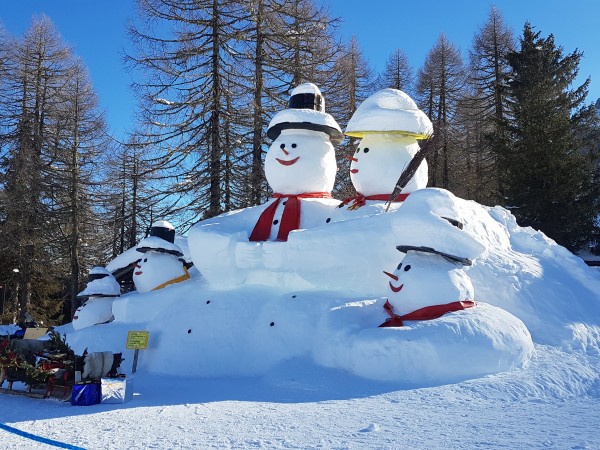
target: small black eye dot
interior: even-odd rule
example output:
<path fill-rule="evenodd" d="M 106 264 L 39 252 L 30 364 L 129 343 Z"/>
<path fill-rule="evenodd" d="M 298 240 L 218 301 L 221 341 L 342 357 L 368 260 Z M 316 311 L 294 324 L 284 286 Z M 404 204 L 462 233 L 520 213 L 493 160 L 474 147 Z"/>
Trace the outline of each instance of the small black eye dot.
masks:
<path fill-rule="evenodd" d="M 411 268 L 410 264 L 409 266 L 408 264 L 406 267 L 405 265 L 404 271 L 409 271 Z"/>
<path fill-rule="evenodd" d="M 276 220 L 273 221 L 273 224 L 276 225 L 280 222 L 276 219 Z"/>
<path fill-rule="evenodd" d="M 290 146 L 293 148 L 296 148 L 297 146 L 298 145 L 294 143 Z"/>
<path fill-rule="evenodd" d="M 360 152 L 360 148 L 357 148 L 356 153 L 359 153 Z"/>
<path fill-rule="evenodd" d="M 147 258 L 144 258 L 143 262 L 147 262 Z"/>
<path fill-rule="evenodd" d="M 330 223 L 331 222 L 331 218 L 327 218 L 326 221 L 326 223 Z"/>
<path fill-rule="evenodd" d="M 206 304 L 210 304 L 210 302 L 212 301 L 208 300 L 207 299 Z"/>
<path fill-rule="evenodd" d="M 273 323 L 272 321 L 270 324 L 271 327 L 275 325 L 274 321 Z"/>
<path fill-rule="evenodd" d="M 369 152 L 369 148 L 365 148 L 364 151 L 364 153 L 368 153 Z"/>
<path fill-rule="evenodd" d="M 281 145 L 280 143 L 280 148 L 283 149 L 285 148 L 285 144 L 283 142 Z"/>
<path fill-rule="evenodd" d="M 296 298 L 296 295 L 292 295 L 292 298 Z"/>
<path fill-rule="evenodd" d="M 191 334 L 192 330 L 190 329 L 188 329 L 187 333 L 190 334 Z"/>
<path fill-rule="evenodd" d="M 398 267 L 397 265 L 397 270 L 400 270 L 402 267 L 402 263 L 399 263 Z"/>

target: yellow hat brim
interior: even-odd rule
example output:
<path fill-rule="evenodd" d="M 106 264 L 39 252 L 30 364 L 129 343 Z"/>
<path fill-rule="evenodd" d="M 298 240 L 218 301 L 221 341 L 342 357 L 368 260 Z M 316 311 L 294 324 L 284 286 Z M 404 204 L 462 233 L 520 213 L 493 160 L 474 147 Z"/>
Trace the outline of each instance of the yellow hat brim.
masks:
<path fill-rule="evenodd" d="M 349 137 L 362 138 L 366 135 L 375 134 L 392 134 L 414 138 L 418 140 L 427 139 L 432 136 L 430 134 L 416 133 L 407 131 L 399 130 L 392 130 L 388 131 L 348 131 L 343 133 Z"/>

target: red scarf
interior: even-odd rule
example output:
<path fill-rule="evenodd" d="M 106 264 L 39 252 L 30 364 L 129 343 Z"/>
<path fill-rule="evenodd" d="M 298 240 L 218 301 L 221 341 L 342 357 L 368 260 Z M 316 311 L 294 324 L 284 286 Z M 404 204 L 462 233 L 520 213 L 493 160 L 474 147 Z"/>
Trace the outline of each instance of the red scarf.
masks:
<path fill-rule="evenodd" d="M 438 318 L 447 313 L 466 309 L 476 305 L 475 301 L 462 301 L 452 302 L 447 304 L 427 306 L 401 316 L 394 313 L 393 305 L 387 300 L 383 307 L 390 317 L 378 327 L 400 327 L 404 326 L 403 321 L 406 320 L 410 321 L 415 320 L 430 320 Z"/>
<path fill-rule="evenodd" d="M 299 199 L 304 198 L 332 198 L 331 194 L 327 192 L 313 192 L 294 195 L 276 193 L 272 196 L 277 199 L 263 211 L 256 224 L 249 238 L 249 241 L 265 241 L 269 239 L 274 216 L 278 205 L 283 197 L 286 201 L 277 238 L 278 241 L 287 241 L 288 235 L 292 230 L 298 229 L 300 225 L 301 203 Z"/>
<path fill-rule="evenodd" d="M 357 195 L 348 198 L 342 201 L 342 204 L 345 205 L 351 202 L 353 202 L 348 209 L 353 210 L 357 209 L 365 205 L 366 200 L 370 200 L 389 201 L 390 197 L 390 194 L 379 194 L 366 196 L 357 192 Z M 406 200 L 409 194 L 400 194 L 392 200 L 395 202 L 402 202 Z"/>

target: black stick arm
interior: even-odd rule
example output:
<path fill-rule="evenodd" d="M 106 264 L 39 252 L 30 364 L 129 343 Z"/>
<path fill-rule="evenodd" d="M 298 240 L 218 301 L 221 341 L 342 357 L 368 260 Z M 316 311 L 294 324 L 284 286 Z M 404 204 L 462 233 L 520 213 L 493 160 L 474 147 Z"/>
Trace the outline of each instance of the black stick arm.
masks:
<path fill-rule="evenodd" d="M 403 171 L 398 180 L 394 188 L 386 205 L 385 211 L 387 212 L 394 198 L 396 198 L 401 192 L 415 174 L 425 157 L 428 152 L 427 146 L 426 148 L 420 148 Z"/>

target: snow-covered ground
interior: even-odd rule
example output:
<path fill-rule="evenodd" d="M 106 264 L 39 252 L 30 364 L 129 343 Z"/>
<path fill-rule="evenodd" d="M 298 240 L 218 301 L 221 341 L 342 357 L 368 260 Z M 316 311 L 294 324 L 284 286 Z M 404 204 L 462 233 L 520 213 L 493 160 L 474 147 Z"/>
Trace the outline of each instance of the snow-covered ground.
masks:
<path fill-rule="evenodd" d="M 450 201 L 469 234 L 487 248 L 466 272 L 473 281 L 478 306 L 428 321 L 408 322 L 404 328 L 376 328 L 387 317 L 380 298 L 351 298 L 336 292 L 296 291 L 256 285 L 214 291 L 197 271 L 191 270 L 192 279 L 143 294 L 133 292 L 114 300 L 115 321 L 74 331 L 70 324 L 59 328 L 76 351 L 124 351 L 123 371 L 130 374 L 134 352 L 124 349 L 127 330 L 149 330 L 149 348 L 140 352 L 138 370 L 133 379 L 134 398 L 128 403 L 76 407 L 56 399 L 41 400 L 0 394 L 0 440 L 2 449 L 52 448 L 32 436 L 87 449 L 325 448 L 372 449 L 388 448 L 443 449 L 505 448 L 600 449 L 600 326 L 600 273 L 537 231 L 519 227 L 504 208 L 490 208 L 450 197 L 436 190 L 413 196 L 413 202 Z M 409 200 L 398 210 L 408 231 L 420 221 Z M 418 227 L 426 238 L 431 217 Z M 336 224 L 352 233 L 353 225 Z"/>
<path fill-rule="evenodd" d="M 58 400 L 41 400 L 5 395 L 0 396 L 0 422 L 22 431 L 86 449 L 208 449 L 212 448 L 261 449 L 384 449 L 392 448 L 415 449 L 516 449 L 599 449 L 600 392 L 598 359 L 537 345 L 535 354 L 528 367 L 459 383 L 428 388 L 406 389 L 396 384 L 385 384 L 361 379 L 340 371 L 320 368 L 305 360 L 295 360 L 272 370 L 267 376 L 248 378 L 187 379 L 152 375 L 142 372 L 136 374 L 133 401 L 122 405 L 104 404 L 78 408 Z M 51 446 L 0 429 L 0 440 L 2 449 L 45 449 Z"/>

